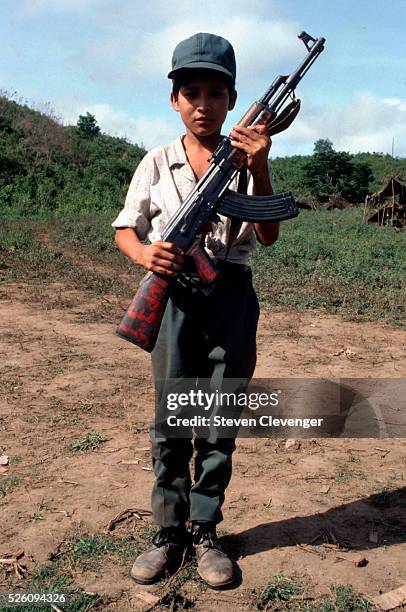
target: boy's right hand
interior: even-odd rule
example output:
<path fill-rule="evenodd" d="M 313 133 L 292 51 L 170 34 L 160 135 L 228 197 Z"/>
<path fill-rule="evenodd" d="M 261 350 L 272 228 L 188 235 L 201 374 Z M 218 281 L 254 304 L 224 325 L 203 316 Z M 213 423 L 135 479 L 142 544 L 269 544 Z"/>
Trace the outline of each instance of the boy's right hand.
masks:
<path fill-rule="evenodd" d="M 157 241 L 149 245 L 144 245 L 140 255 L 139 263 L 147 270 L 170 277 L 174 277 L 182 268 L 184 263 L 183 252 L 177 247 L 173 243 L 161 241 Z"/>

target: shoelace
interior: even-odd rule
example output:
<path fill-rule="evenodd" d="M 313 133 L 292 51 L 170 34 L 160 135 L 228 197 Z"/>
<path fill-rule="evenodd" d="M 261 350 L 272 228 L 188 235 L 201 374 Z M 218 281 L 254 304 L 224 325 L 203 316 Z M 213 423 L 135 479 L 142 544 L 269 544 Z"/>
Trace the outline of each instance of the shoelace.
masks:
<path fill-rule="evenodd" d="M 193 544 L 197 545 L 204 543 L 209 547 L 217 550 L 222 551 L 222 548 L 220 543 L 215 532 L 211 529 L 204 526 L 198 526 L 193 534 Z"/>
<path fill-rule="evenodd" d="M 155 546 L 159 547 L 163 546 L 167 544 L 181 544 L 181 535 L 177 529 L 173 527 L 169 527 L 167 528 L 163 528 L 160 530 L 153 536 L 152 541 Z"/>

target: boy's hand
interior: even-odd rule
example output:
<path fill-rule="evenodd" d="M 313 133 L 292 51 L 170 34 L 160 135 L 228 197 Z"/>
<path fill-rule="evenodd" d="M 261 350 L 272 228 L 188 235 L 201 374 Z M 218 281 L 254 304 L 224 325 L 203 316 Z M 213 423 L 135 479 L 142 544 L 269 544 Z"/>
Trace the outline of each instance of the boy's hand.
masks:
<path fill-rule="evenodd" d="M 182 268 L 184 261 L 182 255 L 182 251 L 171 242 L 158 241 L 149 245 L 144 245 L 140 254 L 139 263 L 147 270 L 170 277 L 174 277 Z"/>
<path fill-rule="evenodd" d="M 230 134 L 232 138 L 231 144 L 235 147 L 244 151 L 247 155 L 247 167 L 253 175 L 257 174 L 268 173 L 268 157 L 272 142 L 269 136 L 265 125 L 260 124 L 247 127 L 237 126 L 234 127 Z"/>

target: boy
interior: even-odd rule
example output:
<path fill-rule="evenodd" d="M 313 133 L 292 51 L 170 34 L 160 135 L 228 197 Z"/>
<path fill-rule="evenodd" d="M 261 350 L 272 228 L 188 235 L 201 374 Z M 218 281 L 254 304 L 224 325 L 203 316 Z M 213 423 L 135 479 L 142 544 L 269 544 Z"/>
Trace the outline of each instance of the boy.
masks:
<path fill-rule="evenodd" d="M 255 233 L 261 244 L 270 245 L 278 239 L 279 223 L 242 224 L 236 237 L 230 238 L 230 220 L 223 216 L 218 224 L 208 224 L 203 237 L 205 249 L 223 273 L 208 296 L 181 274 L 184 263 L 183 253 L 172 244 L 161 240 L 160 233 L 208 167 L 210 158 L 221 140 L 221 129 L 228 111 L 234 108 L 237 95 L 235 89 L 236 66 L 233 47 L 224 38 L 210 34 L 199 33 L 179 43 L 174 51 L 171 71 L 168 76 L 173 82 L 171 104 L 184 123 L 186 134 L 170 145 L 152 150 L 142 160 L 133 177 L 123 209 L 113 224 L 116 229 L 116 244 L 125 255 L 149 271 L 176 278 L 152 355 L 152 364 L 158 405 L 168 391 L 170 381 L 201 377 L 209 378 L 220 388 L 228 378 L 251 380 L 256 362 L 256 333 L 259 310 L 258 302 L 252 286 L 251 270 L 245 263 L 255 244 Z M 231 457 L 236 445 L 233 438 L 203 439 L 165 439 L 156 435 L 155 427 L 151 426 L 153 468 L 156 478 L 152 494 L 153 519 L 161 528 L 153 539 L 153 547 L 137 558 L 131 571 L 132 579 L 141 584 L 153 583 L 178 566 L 188 546 L 188 532 L 185 525 L 190 519 L 199 575 L 211 588 L 223 588 L 232 584 L 235 577 L 232 563 L 222 548 L 216 534 L 216 524 L 222 520 L 221 508 L 232 471 Z M 231 133 L 233 145 L 246 153 L 250 176 L 248 191 L 257 195 L 272 195 L 267 159 L 271 142 L 263 126 L 244 128 L 237 125 Z M 194 448 L 196 452 L 193 486 L 188 469 Z M 151 244 L 141 244 L 148 235 Z M 237 178 L 230 187 L 237 190 Z"/>

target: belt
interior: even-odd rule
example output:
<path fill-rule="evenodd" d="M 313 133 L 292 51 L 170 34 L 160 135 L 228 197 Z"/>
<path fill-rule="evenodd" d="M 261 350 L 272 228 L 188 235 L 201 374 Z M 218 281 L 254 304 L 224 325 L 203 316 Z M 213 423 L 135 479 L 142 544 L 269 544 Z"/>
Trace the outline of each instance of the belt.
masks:
<path fill-rule="evenodd" d="M 221 259 L 217 259 L 215 264 L 222 274 L 231 275 L 244 275 L 251 272 L 251 268 L 247 265 L 230 262 L 226 260 Z"/>
<path fill-rule="evenodd" d="M 194 292 L 199 292 L 209 296 L 217 282 L 221 282 L 221 279 L 240 278 L 251 274 L 251 268 L 244 264 L 239 264 L 219 259 L 215 261 L 215 266 L 220 272 L 215 282 L 210 284 L 204 283 L 195 272 L 182 271 L 177 278 L 177 283 L 183 287 L 191 290 Z"/>

